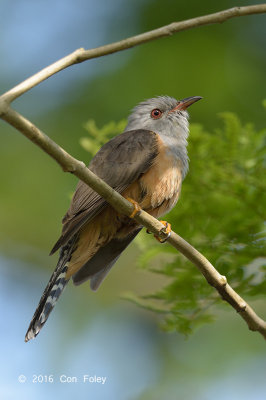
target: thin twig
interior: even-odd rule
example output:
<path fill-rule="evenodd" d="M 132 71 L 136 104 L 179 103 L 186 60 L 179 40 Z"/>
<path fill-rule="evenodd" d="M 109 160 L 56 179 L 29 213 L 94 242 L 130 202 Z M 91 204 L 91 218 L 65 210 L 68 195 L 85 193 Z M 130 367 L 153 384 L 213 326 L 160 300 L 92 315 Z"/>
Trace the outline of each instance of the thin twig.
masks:
<path fill-rule="evenodd" d="M 174 22 L 168 25 L 116 42 L 88 50 L 81 48 L 45 68 L 13 88 L 4 94 L 2 100 L 5 100 L 8 104 L 32 88 L 56 73 L 72 65 L 83 62 L 90 59 L 99 57 L 121 51 L 147 42 L 174 34 L 178 32 L 205 25 L 218 23 L 222 23 L 232 18 L 249 15 L 266 13 L 266 3 L 262 4 L 240 7 L 235 7 L 211 14 L 190 19 L 178 22 Z M 0 108 L 0 116 L 1 114 L 1 106 Z"/>
<path fill-rule="evenodd" d="M 9 109 L 2 118 L 17 129 L 49 155 L 62 167 L 63 171 L 72 173 L 91 187 L 110 203 L 114 209 L 128 216 L 133 212 L 134 206 L 93 173 L 89 169 L 85 167 L 84 163 L 79 161 L 74 158 L 42 132 L 28 120 L 14 110 Z M 208 283 L 216 289 L 223 299 L 227 301 L 239 314 L 246 322 L 250 330 L 259 332 L 266 340 L 266 322 L 259 317 L 255 312 L 232 288 L 227 282 L 226 277 L 221 275 L 207 259 L 193 247 L 181 237 L 172 231 L 168 243 L 177 249 L 199 269 L 206 279 Z M 134 218 L 138 223 L 144 226 L 162 239 L 166 237 L 165 226 L 143 210 Z"/>

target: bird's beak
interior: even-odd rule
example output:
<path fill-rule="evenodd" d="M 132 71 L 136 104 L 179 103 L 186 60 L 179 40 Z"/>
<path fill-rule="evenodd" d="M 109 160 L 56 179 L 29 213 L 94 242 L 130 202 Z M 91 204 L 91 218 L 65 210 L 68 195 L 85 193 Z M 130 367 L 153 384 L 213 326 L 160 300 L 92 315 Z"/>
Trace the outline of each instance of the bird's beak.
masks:
<path fill-rule="evenodd" d="M 203 98 L 200 96 L 193 96 L 191 97 L 190 97 L 183 99 L 179 101 L 176 107 L 175 107 L 170 111 L 185 110 L 194 103 L 198 101 Z"/>

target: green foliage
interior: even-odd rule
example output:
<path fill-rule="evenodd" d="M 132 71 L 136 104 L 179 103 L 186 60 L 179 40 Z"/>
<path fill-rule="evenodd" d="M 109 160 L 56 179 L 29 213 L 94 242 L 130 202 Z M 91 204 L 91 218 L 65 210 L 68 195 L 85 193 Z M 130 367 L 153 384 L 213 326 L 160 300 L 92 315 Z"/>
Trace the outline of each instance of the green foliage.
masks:
<path fill-rule="evenodd" d="M 227 276 L 229 282 L 240 295 L 249 296 L 258 296 L 266 293 L 265 264 L 265 232 L 264 225 L 265 217 L 263 207 L 266 203 L 265 176 L 265 139 L 266 129 L 257 131 L 251 123 L 243 124 L 235 114 L 225 111 L 219 115 L 223 125 L 210 133 L 199 124 L 191 124 L 189 145 L 190 171 L 183 185 L 181 198 L 178 204 L 167 217 L 174 230 L 187 240 L 210 260 L 220 273 Z M 159 313 L 162 317 L 162 327 L 167 330 L 176 330 L 185 334 L 190 333 L 197 325 L 211 321 L 214 314 L 214 305 L 221 304 L 218 294 L 206 282 L 198 270 L 171 246 L 159 244 L 143 233 L 136 240 L 140 248 L 139 265 L 153 272 L 169 278 L 169 283 L 156 293 L 140 297 L 133 295 L 126 295 L 128 299 L 141 306 Z M 125 121 L 117 124 L 112 122 L 99 130 L 92 120 L 86 125 L 90 139 L 82 139 L 82 145 L 92 153 L 101 145 L 125 126 Z"/>
<path fill-rule="evenodd" d="M 116 123 L 116 122 L 112 121 L 100 128 L 97 127 L 95 122 L 93 119 L 89 119 L 84 126 L 88 133 L 88 137 L 84 137 L 80 139 L 80 143 L 83 148 L 89 152 L 92 157 L 98 150 L 101 146 L 117 134 L 122 132 L 126 126 L 127 122 L 125 119 L 120 121 Z"/>

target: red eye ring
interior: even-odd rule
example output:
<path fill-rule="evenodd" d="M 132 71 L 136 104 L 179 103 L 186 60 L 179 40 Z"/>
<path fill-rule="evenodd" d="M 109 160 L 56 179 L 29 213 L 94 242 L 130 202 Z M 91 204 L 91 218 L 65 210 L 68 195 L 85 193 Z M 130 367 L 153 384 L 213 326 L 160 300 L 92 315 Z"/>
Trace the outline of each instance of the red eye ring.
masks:
<path fill-rule="evenodd" d="M 159 109 L 153 109 L 151 112 L 151 117 L 154 119 L 159 119 L 162 115 L 162 111 Z"/>

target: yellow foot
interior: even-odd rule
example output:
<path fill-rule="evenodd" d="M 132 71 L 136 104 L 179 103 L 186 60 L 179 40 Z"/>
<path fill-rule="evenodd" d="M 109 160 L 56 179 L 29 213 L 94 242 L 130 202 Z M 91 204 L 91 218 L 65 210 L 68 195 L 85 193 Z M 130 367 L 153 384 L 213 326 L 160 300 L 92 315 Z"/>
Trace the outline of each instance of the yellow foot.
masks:
<path fill-rule="evenodd" d="M 133 218 L 141 211 L 141 208 L 137 202 L 131 198 L 127 197 L 126 196 L 126 200 L 127 200 L 133 204 L 134 208 L 134 209 L 130 216 L 128 217 Z"/>
<path fill-rule="evenodd" d="M 164 238 L 163 239 L 156 235 L 153 236 L 157 239 L 155 240 L 157 240 L 161 243 L 162 243 L 166 242 L 171 235 L 171 224 L 166 221 L 161 221 L 163 220 L 159 221 L 166 227 L 161 231 L 165 234 L 166 234 L 166 237 Z"/>

